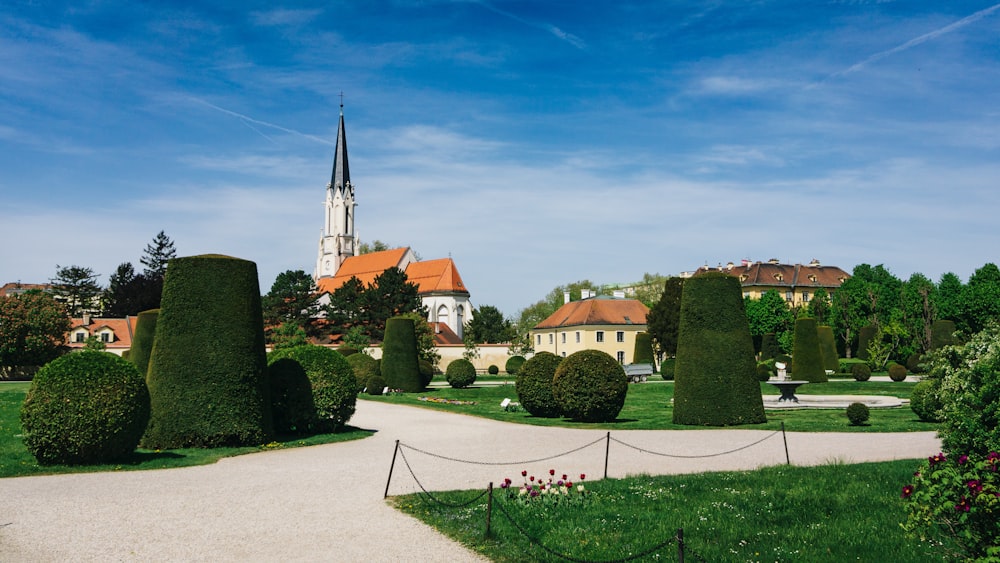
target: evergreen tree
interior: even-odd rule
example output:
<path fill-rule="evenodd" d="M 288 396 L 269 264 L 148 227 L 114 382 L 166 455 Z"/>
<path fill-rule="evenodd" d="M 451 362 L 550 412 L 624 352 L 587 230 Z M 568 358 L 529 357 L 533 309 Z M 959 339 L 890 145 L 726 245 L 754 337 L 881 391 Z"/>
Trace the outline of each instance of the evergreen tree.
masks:
<path fill-rule="evenodd" d="M 800 318 L 795 322 L 794 344 L 792 358 L 792 374 L 795 379 L 816 383 L 822 383 L 828 380 L 825 372 L 820 342 L 817 327 L 816 320 L 812 318 Z"/>
<path fill-rule="evenodd" d="M 176 257 L 176 252 L 173 241 L 161 230 L 146 247 L 143 255 L 139 260 L 145 267 L 143 275 L 150 279 L 157 279 L 162 280 L 166 271 L 169 260 Z"/>
<path fill-rule="evenodd" d="M 504 317 L 498 308 L 490 305 L 482 305 L 475 310 L 475 315 L 465 328 L 465 333 L 474 343 L 497 343 L 508 342 L 514 337 L 512 323 Z"/>
<path fill-rule="evenodd" d="M 103 295 L 104 308 L 102 314 L 106 317 L 119 318 L 137 314 L 142 311 L 158 308 L 162 288 L 162 279 L 150 279 L 144 274 L 136 274 L 132 263 L 126 262 L 119 265 L 113 274 L 109 278 L 109 284 Z"/>
<path fill-rule="evenodd" d="M 815 319 L 821 325 L 826 324 L 830 315 L 831 303 L 829 295 L 826 290 L 822 288 L 818 288 L 814 293 L 812 298 L 809 302 L 808 308 L 808 314 Z"/>
<path fill-rule="evenodd" d="M 274 329 L 284 324 L 291 324 L 309 333 L 312 327 L 317 308 L 316 297 L 317 288 L 312 278 L 302 270 L 293 271 L 289 270 L 278 274 L 270 290 L 262 299 L 263 314 L 266 333 L 269 339 L 273 338 Z"/>
<path fill-rule="evenodd" d="M 680 320 L 681 298 L 684 281 L 681 277 L 671 277 L 665 281 L 661 297 L 650 310 L 647 316 L 647 331 L 656 343 L 656 349 L 660 359 L 665 355 L 674 356 L 677 351 L 677 343 Z"/>
<path fill-rule="evenodd" d="M 410 312 L 418 312 L 426 319 L 427 312 L 418 294 L 418 289 L 415 283 L 409 282 L 405 273 L 398 268 L 392 267 L 379 274 L 375 279 L 365 290 L 363 300 L 363 308 L 367 313 L 366 317 L 368 332 L 373 340 L 379 341 L 383 339 L 387 320 L 392 317 L 397 316 Z"/>
<path fill-rule="evenodd" d="M 969 335 L 981 332 L 991 320 L 1000 319 L 1000 269 L 994 263 L 987 263 L 972 274 L 962 293 L 962 316 L 963 326 L 959 327 Z"/>
<path fill-rule="evenodd" d="M 85 312 L 95 312 L 100 310 L 98 297 L 103 293 L 97 282 L 98 275 L 90 268 L 77 266 L 61 267 L 57 265 L 56 277 L 50 280 L 53 286 L 53 293 L 64 302 L 71 317 L 78 317 Z"/>

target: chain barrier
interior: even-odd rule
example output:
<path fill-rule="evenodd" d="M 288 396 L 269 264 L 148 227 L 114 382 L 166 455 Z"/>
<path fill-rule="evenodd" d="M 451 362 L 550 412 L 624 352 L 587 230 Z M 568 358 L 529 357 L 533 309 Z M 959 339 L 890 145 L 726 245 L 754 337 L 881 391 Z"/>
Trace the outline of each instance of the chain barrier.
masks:
<path fill-rule="evenodd" d="M 476 465 L 491 466 L 522 465 L 547 461 L 568 455 L 582 450 L 606 440 L 606 437 L 602 437 L 594 441 L 574 449 L 569 450 L 555 455 L 531 460 L 517 461 L 491 462 L 485 462 L 455 458 L 429 452 L 400 442 L 398 446 L 408 448 L 412 450 L 429 456 L 454 462 Z"/>
<path fill-rule="evenodd" d="M 437 498 L 429 491 L 424 487 L 412 469 L 407 460 L 404 453 L 400 449 L 400 455 L 411 475 L 425 496 L 435 503 L 451 508 L 463 508 L 471 505 L 481 499 L 489 493 L 489 489 L 487 489 L 477 496 L 469 501 L 464 503 L 450 503 Z"/>
<path fill-rule="evenodd" d="M 738 448 L 722 452 L 712 454 L 696 455 L 688 455 L 668 454 L 645 449 L 622 441 L 616 438 L 610 437 L 609 439 L 619 444 L 636 450 L 640 452 L 664 457 L 686 459 L 691 459 L 715 457 L 730 454 L 747 449 L 763 442 L 782 432 L 779 430 L 761 439 L 754 442 Z"/>
<path fill-rule="evenodd" d="M 532 536 L 517 523 L 507 511 L 502 502 L 499 502 L 494 504 L 513 527 L 531 543 L 548 553 L 557 557 L 576 563 L 624 563 L 636 560 L 647 556 L 657 552 L 674 543 L 676 538 L 671 538 L 640 553 L 634 554 L 624 558 L 599 561 L 583 559 L 559 552 L 542 544 L 538 539 Z"/>

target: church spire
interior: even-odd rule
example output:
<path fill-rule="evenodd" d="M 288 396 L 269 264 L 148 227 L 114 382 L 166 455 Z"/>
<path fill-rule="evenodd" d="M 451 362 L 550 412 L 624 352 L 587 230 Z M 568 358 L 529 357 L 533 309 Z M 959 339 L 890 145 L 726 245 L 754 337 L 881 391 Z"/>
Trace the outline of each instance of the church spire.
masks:
<path fill-rule="evenodd" d="M 339 122 L 336 145 L 333 170 L 330 185 L 336 189 L 343 190 L 350 189 L 350 176 L 348 164 L 346 136 L 344 123 L 343 104 L 341 99 Z"/>
<path fill-rule="evenodd" d="M 341 99 L 339 122 L 331 181 L 327 184 L 325 206 L 325 219 L 320 241 L 316 269 L 314 275 L 315 279 L 334 276 L 346 259 L 357 254 L 357 242 L 354 223 L 354 212 L 356 204 L 354 197 L 354 188 L 350 179 L 342 98 Z"/>

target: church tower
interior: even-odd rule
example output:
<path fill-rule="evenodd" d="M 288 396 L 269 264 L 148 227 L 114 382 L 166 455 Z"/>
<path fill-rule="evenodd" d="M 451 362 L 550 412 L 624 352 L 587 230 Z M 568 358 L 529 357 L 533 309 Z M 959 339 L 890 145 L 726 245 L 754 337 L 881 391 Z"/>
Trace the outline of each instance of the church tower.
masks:
<path fill-rule="evenodd" d="M 340 115 L 331 181 L 327 184 L 325 203 L 325 219 L 319 244 L 318 256 L 314 279 L 334 276 L 346 258 L 357 255 L 357 241 L 354 222 L 355 207 L 354 188 L 350 181 L 343 111 L 343 105 L 341 102 Z"/>

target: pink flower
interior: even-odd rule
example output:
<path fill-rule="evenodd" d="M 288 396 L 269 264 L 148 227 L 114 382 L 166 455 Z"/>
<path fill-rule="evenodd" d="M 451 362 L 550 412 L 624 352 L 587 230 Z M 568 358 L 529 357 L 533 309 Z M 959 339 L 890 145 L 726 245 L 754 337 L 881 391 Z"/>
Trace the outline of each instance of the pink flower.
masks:
<path fill-rule="evenodd" d="M 929 461 L 932 466 L 939 463 L 946 461 L 946 457 L 944 453 L 939 453 L 935 455 L 928 458 Z"/>
<path fill-rule="evenodd" d="M 971 493 L 975 494 L 979 494 L 983 491 L 983 487 L 982 483 L 978 480 L 971 480 L 966 483 L 967 488 L 969 489 Z"/>
<path fill-rule="evenodd" d="M 959 456 L 958 460 L 958 464 L 961 465 L 965 464 L 968 460 L 968 456 L 963 454 Z"/>
<path fill-rule="evenodd" d="M 971 508 L 971 504 L 968 499 L 964 496 L 962 496 L 959 503 L 955 505 L 955 510 L 958 512 L 969 512 Z"/>
<path fill-rule="evenodd" d="M 913 494 L 914 490 L 914 489 L 913 485 L 907 485 L 903 487 L 901 497 L 903 498 L 907 498 Z"/>

